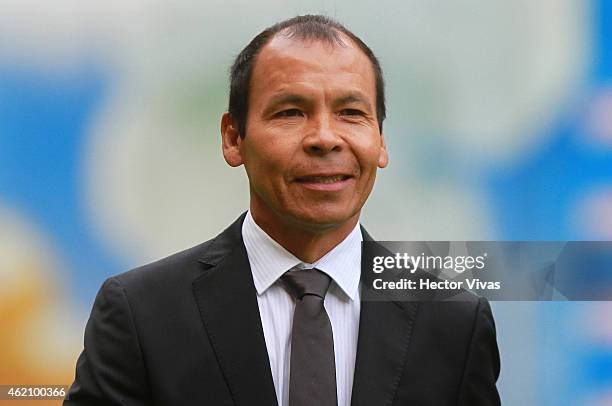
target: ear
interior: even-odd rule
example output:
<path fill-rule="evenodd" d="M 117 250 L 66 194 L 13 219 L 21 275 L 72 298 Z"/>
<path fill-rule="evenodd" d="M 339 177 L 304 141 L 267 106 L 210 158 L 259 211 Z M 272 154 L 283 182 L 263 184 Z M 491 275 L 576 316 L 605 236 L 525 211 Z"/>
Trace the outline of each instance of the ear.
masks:
<path fill-rule="evenodd" d="M 221 121 L 221 126 L 222 148 L 224 159 L 230 166 L 235 167 L 239 166 L 244 163 L 240 148 L 242 141 L 239 131 L 235 122 L 229 112 L 223 114 Z"/>
<path fill-rule="evenodd" d="M 384 136 L 385 135 L 381 133 L 381 142 L 379 155 L 378 162 L 378 167 L 381 168 L 385 168 L 388 164 L 389 159 L 385 141 Z"/>

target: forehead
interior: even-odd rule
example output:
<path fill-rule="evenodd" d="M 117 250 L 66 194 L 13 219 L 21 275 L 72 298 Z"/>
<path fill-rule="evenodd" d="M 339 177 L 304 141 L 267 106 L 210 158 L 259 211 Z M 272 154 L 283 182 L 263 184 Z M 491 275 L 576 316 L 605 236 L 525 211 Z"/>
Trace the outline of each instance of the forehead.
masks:
<path fill-rule="evenodd" d="M 261 50 L 257 56 L 251 78 L 251 85 L 252 97 L 263 91 L 269 91 L 276 87 L 285 87 L 291 84 L 298 84 L 317 87 L 325 83 L 334 83 L 339 87 L 357 87 L 362 91 L 371 95 L 375 95 L 375 78 L 372 63 L 363 51 L 346 35 L 339 33 L 342 44 L 316 39 L 299 39 L 288 37 L 281 32 L 273 37 Z"/>

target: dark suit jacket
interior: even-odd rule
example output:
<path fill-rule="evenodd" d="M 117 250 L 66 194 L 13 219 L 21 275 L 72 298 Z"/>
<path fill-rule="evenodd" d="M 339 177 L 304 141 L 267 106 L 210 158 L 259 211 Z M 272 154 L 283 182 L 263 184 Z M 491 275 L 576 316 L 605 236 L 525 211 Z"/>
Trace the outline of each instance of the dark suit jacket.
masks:
<path fill-rule="evenodd" d="M 156 262 L 106 280 L 98 294 L 85 330 L 84 349 L 77 361 L 76 377 L 63 404 L 68 406 L 157 405 L 179 406 L 194 405 L 277 405 L 252 276 L 241 233 L 242 217 L 215 238 L 200 245 Z M 487 300 L 475 298 L 458 302 L 408 302 L 362 301 L 357 354 L 352 395 L 352 406 L 404 405 L 419 406 L 463 405 L 461 406 L 500 405 L 495 384 L 499 373 L 499 357 L 492 314 Z"/>

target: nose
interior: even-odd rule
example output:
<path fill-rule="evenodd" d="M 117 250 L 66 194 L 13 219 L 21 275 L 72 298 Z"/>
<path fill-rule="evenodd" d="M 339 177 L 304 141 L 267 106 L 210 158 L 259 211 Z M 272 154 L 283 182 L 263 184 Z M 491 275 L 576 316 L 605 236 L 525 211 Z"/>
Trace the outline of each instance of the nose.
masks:
<path fill-rule="evenodd" d="M 303 145 L 305 150 L 308 154 L 323 155 L 335 151 L 340 151 L 344 142 L 333 126 L 332 118 L 320 116 L 312 119 L 311 124 L 309 127 L 303 140 Z"/>

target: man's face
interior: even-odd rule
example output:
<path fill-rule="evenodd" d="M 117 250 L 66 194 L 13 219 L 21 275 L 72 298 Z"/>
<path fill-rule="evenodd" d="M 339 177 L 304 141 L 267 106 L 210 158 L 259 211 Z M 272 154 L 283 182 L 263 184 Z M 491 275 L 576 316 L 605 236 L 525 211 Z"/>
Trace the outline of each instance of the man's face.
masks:
<path fill-rule="evenodd" d="M 347 37 L 342 37 L 347 46 L 332 45 L 318 41 L 300 41 L 277 35 L 258 54 L 252 74 L 248 116 L 246 124 L 246 138 L 238 140 L 239 162 L 245 165 L 251 187 L 251 209 L 254 217 L 264 222 L 280 224 L 290 223 L 317 229 L 336 227 L 356 219 L 374 184 L 377 168 L 386 167 L 388 158 L 376 115 L 376 94 L 373 68 L 367 56 Z"/>

